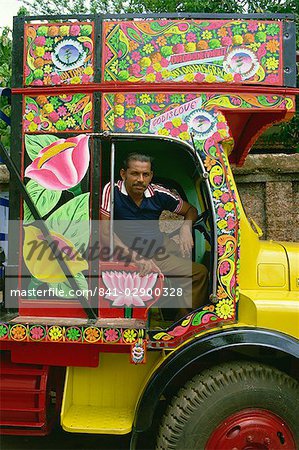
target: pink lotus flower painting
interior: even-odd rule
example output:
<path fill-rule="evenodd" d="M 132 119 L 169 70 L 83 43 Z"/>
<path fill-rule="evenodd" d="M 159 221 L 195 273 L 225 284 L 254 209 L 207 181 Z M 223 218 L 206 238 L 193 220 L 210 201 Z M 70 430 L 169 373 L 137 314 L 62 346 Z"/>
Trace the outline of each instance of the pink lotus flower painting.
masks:
<path fill-rule="evenodd" d="M 25 169 L 25 176 L 34 180 L 47 189 L 60 191 L 69 189 L 75 186 L 82 180 L 86 173 L 89 165 L 89 150 L 88 143 L 89 137 L 85 135 L 80 135 L 66 139 L 60 139 L 43 148 L 38 155 L 29 166 Z"/>
<path fill-rule="evenodd" d="M 155 285 L 157 281 L 158 273 L 151 273 L 141 277 L 137 272 L 130 273 L 132 272 L 118 271 L 102 272 L 102 279 L 104 284 L 109 291 L 105 296 L 106 299 L 113 301 L 112 306 L 125 306 L 129 307 L 136 306 L 145 306 L 145 302 L 153 299 L 152 293 L 153 293 Z"/>

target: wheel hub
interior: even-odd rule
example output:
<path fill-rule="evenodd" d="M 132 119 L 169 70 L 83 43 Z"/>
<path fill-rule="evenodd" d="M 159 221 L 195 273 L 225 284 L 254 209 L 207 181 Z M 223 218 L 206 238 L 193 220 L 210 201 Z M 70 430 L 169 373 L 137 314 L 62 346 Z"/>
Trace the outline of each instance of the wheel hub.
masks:
<path fill-rule="evenodd" d="M 281 449 L 296 450 L 295 443 L 291 431 L 288 426 L 281 418 L 269 411 L 260 409 L 247 409 L 232 415 L 225 419 L 215 430 L 210 437 L 204 450 L 277 450 Z"/>

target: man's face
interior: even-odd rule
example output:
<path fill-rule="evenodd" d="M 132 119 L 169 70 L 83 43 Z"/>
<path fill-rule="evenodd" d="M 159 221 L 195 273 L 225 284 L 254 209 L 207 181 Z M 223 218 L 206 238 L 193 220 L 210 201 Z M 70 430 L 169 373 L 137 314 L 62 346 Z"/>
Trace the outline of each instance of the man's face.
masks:
<path fill-rule="evenodd" d="M 125 183 L 126 191 L 127 189 L 128 194 L 134 195 L 139 194 L 139 195 L 143 194 L 146 189 L 151 181 L 153 176 L 153 172 L 151 170 L 151 163 L 147 162 L 135 161 L 134 160 L 129 162 L 129 166 L 127 170 L 121 169 L 120 174 L 122 179 Z"/>

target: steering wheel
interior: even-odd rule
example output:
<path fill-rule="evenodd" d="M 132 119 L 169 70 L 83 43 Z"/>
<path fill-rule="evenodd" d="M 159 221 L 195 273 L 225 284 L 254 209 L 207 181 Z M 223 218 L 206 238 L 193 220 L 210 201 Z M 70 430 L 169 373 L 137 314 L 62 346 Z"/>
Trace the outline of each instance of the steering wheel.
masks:
<path fill-rule="evenodd" d="M 199 214 L 197 220 L 194 222 L 193 227 L 194 230 L 199 230 L 204 236 L 207 241 L 211 244 L 211 236 L 210 232 L 208 228 L 208 224 L 210 216 L 210 214 L 209 210 L 206 210 Z"/>

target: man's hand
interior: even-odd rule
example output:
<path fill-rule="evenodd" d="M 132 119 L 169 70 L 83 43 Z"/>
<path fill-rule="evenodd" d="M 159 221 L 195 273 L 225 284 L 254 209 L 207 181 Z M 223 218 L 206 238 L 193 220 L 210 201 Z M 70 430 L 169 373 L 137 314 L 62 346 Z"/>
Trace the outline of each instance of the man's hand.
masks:
<path fill-rule="evenodd" d="M 189 223 L 184 223 L 181 228 L 180 231 L 180 247 L 181 253 L 183 257 L 191 255 L 194 244 L 192 234 Z"/>
<path fill-rule="evenodd" d="M 134 261 L 139 267 L 140 269 L 139 275 L 142 276 L 146 275 L 150 273 L 155 272 L 161 273 L 161 271 L 159 267 L 155 264 L 153 260 L 149 259 L 141 258 L 142 259 L 139 258 Z"/>
<path fill-rule="evenodd" d="M 192 234 L 192 225 L 197 219 L 198 213 L 195 207 L 184 201 L 179 214 L 183 216 L 185 220 L 180 230 L 180 247 L 181 253 L 183 257 L 187 256 L 191 256 L 191 254 L 194 244 Z"/>

